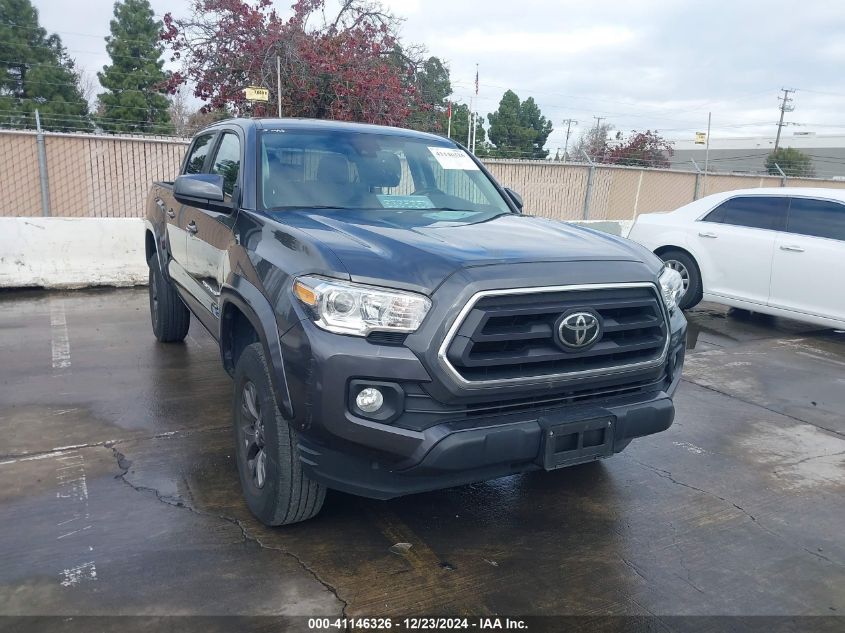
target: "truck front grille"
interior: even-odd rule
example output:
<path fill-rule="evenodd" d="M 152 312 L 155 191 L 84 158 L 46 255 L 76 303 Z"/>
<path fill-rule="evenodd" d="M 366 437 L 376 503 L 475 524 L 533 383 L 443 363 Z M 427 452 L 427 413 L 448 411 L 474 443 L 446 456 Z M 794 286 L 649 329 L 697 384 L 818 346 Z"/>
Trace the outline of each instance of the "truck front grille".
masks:
<path fill-rule="evenodd" d="M 472 383 L 511 382 L 556 377 L 600 375 L 656 366 L 664 360 L 668 339 L 668 328 L 661 300 L 653 284 L 596 285 L 478 292 L 464 309 L 442 345 L 440 358 L 462 381 Z M 560 340 L 559 329 L 562 316 L 581 311 L 595 315 L 602 329 L 598 339 L 583 349 L 568 347 Z"/>

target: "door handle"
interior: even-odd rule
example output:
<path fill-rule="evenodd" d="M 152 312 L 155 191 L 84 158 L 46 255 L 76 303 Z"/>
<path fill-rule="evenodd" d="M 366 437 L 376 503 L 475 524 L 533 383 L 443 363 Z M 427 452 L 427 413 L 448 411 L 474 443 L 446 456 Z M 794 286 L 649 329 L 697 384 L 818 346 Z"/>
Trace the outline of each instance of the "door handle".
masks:
<path fill-rule="evenodd" d="M 804 249 L 798 246 L 790 245 L 782 245 L 781 244 L 780 249 L 784 251 L 795 252 L 804 252 Z"/>
<path fill-rule="evenodd" d="M 716 233 L 710 232 L 700 232 L 697 234 L 701 237 L 706 238 L 714 238 L 714 239 L 718 237 Z"/>
<path fill-rule="evenodd" d="M 172 219 L 176 218 L 176 214 L 174 210 L 172 209 L 168 209 L 166 212 L 167 216 Z"/>
<path fill-rule="evenodd" d="M 191 221 L 186 227 L 186 231 L 192 235 L 197 233 L 198 229 L 197 225 L 196 225 L 195 221 Z"/>

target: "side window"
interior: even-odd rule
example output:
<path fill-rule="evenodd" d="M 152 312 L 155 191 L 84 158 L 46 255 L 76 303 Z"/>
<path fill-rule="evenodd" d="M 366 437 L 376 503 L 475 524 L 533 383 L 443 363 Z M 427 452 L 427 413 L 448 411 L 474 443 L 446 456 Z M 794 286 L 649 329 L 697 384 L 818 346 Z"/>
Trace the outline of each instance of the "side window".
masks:
<path fill-rule="evenodd" d="M 211 168 L 211 173 L 222 175 L 224 179 L 224 194 L 231 196 L 238 178 L 240 163 L 240 142 L 237 135 L 231 132 L 225 132 L 222 137 Z"/>
<path fill-rule="evenodd" d="M 725 201 L 705 217 L 703 221 L 753 228 L 775 230 L 781 230 L 785 223 L 786 214 L 788 205 L 788 198 L 773 196 L 739 196 Z"/>
<path fill-rule="evenodd" d="M 184 169 L 184 174 L 197 174 L 202 172 L 204 162 L 211 146 L 211 141 L 214 135 L 213 133 L 198 136 L 191 147 Z"/>
<path fill-rule="evenodd" d="M 845 241 L 845 205 L 832 201 L 804 198 L 792 198 L 789 210 L 789 214 L 786 231 L 790 233 L 841 240 Z"/>

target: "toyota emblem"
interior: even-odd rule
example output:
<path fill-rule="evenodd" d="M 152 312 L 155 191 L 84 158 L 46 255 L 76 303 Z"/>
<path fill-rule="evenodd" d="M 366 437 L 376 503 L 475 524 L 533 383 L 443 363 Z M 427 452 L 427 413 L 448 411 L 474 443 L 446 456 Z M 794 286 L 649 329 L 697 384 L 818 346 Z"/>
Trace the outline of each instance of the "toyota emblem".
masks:
<path fill-rule="evenodd" d="M 562 345 L 573 350 L 581 350 L 591 345 L 598 340 L 601 334 L 601 325 L 599 319 L 594 313 L 583 311 L 577 311 L 566 315 L 560 322 L 558 328 L 558 336 Z"/>

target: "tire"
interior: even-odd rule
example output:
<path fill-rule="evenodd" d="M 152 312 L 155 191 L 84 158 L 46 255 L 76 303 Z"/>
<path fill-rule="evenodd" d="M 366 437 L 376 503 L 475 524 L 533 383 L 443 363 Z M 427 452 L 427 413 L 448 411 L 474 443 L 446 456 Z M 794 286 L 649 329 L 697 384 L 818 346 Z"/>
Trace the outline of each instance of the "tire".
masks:
<path fill-rule="evenodd" d="M 686 290 L 679 302 L 679 307 L 683 310 L 689 309 L 697 305 L 702 300 L 703 289 L 700 271 L 696 262 L 688 253 L 678 250 L 669 250 L 660 255 L 661 259 L 670 267 L 678 271 L 684 279 Z"/>
<path fill-rule="evenodd" d="M 150 318 L 156 338 L 163 343 L 177 343 L 186 339 L 191 322 L 191 314 L 179 298 L 179 294 L 170 282 L 165 279 L 158 261 L 158 256 L 154 254 L 148 263 L 150 267 Z"/>
<path fill-rule="evenodd" d="M 153 333 L 159 341 L 164 343 L 181 342 L 187 335 L 190 323 L 190 312 L 184 304 L 172 284 L 165 279 L 162 273 L 157 255 L 153 254 L 149 261 L 149 295 L 151 319 Z"/>
<path fill-rule="evenodd" d="M 269 370 L 261 343 L 253 343 L 245 348 L 237 362 L 234 379 L 233 418 L 236 463 L 244 496 L 250 511 L 264 524 L 270 526 L 287 525 L 307 520 L 317 515 L 324 504 L 326 487 L 307 479 L 297 455 L 297 437 L 279 411 L 272 388 Z"/>

